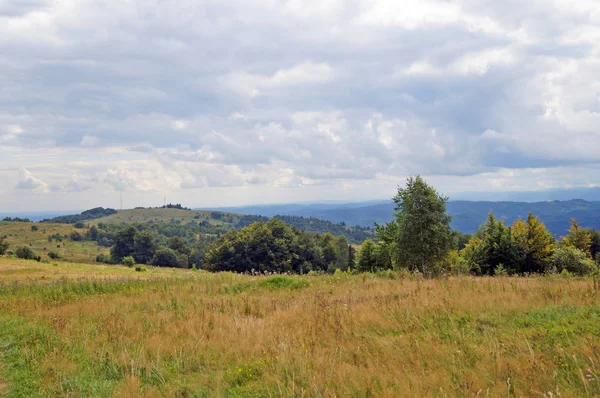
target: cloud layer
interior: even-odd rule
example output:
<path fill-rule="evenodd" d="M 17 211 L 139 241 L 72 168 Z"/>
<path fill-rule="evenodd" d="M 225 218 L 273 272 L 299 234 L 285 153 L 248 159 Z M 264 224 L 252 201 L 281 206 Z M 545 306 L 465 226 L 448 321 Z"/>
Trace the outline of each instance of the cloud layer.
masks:
<path fill-rule="evenodd" d="M 527 189 L 596 185 L 600 138 L 600 5 L 596 0 L 498 1 L 287 0 L 180 1 L 175 4 L 154 0 L 142 2 L 43 0 L 19 2 L 0 0 L 0 182 L 6 187 L 0 195 L 0 205 L 9 210 L 19 206 L 84 208 L 99 201 L 99 191 L 112 198 L 124 191 L 139 205 L 155 204 L 164 195 L 193 206 L 322 199 L 360 199 L 392 196 L 396 185 L 409 175 L 424 174 L 446 192 Z"/>

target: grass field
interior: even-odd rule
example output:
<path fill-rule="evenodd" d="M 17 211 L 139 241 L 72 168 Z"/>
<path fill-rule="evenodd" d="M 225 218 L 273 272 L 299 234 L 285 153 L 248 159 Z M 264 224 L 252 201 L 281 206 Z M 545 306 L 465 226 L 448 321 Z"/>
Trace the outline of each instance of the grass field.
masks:
<path fill-rule="evenodd" d="M 150 268 L 145 273 L 122 267 L 63 263 L 49 264 L 0 258 L 0 396 L 190 396 L 224 397 L 269 396 L 302 397 L 429 396 L 489 396 L 592 397 L 600 395 L 600 297 L 590 280 L 554 277 L 510 278 L 391 279 L 370 275 L 263 277 Z"/>
<path fill-rule="evenodd" d="M 69 235 L 73 231 L 77 231 L 85 235 L 87 229 L 78 229 L 69 224 L 39 223 L 9 222 L 0 221 L 0 236 L 6 236 L 10 246 L 9 250 L 13 250 L 20 246 L 30 246 L 42 259 L 49 260 L 47 253 L 51 251 L 60 255 L 64 260 L 76 262 L 95 262 L 96 256 L 101 253 L 108 254 L 110 249 L 99 246 L 94 242 L 89 241 L 83 242 L 74 242 L 67 238 L 60 242 L 48 242 L 48 235 L 60 234 L 61 235 Z M 36 232 L 30 228 L 34 225 L 39 228 Z"/>

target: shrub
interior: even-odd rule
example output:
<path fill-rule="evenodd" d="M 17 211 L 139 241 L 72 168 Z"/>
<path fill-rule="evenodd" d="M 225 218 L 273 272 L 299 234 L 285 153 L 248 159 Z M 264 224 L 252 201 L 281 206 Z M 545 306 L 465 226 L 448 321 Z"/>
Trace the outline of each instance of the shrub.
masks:
<path fill-rule="evenodd" d="M 70 235 L 70 239 L 73 241 L 83 241 L 85 240 L 85 236 L 82 234 L 76 231 L 72 231 Z"/>
<path fill-rule="evenodd" d="M 76 222 L 73 226 L 76 228 L 81 229 L 86 227 L 85 223 L 83 221 L 80 221 Z"/>
<path fill-rule="evenodd" d="M 7 251 L 9 247 L 9 243 L 5 240 L 5 237 L 0 237 L 0 255 L 4 255 Z"/>
<path fill-rule="evenodd" d="M 136 263 L 135 264 L 135 259 L 131 256 L 127 256 L 123 258 L 121 262 L 122 264 L 127 266 L 129 267 L 133 267 Z"/>
<path fill-rule="evenodd" d="M 144 267 L 140 266 L 136 266 L 135 269 L 136 272 L 144 272 L 147 270 Z"/>
<path fill-rule="evenodd" d="M 50 259 L 59 259 L 60 257 L 60 255 L 58 253 L 54 252 L 50 251 L 52 252 L 48 252 L 47 254 Z"/>
<path fill-rule="evenodd" d="M 494 270 L 494 276 L 507 276 L 509 275 L 508 271 L 504 266 L 503 264 L 498 264 L 496 268 Z"/>
<path fill-rule="evenodd" d="M 587 257 L 585 253 L 578 249 L 568 246 L 563 246 L 556 250 L 552 258 L 550 265 L 552 269 L 556 270 L 556 272 L 561 273 L 565 270 L 572 274 L 579 275 L 586 275 L 594 273 L 597 269 L 596 263 Z"/>
<path fill-rule="evenodd" d="M 96 262 L 100 263 L 111 264 L 112 262 L 112 260 L 110 256 L 105 254 L 99 254 L 96 258 Z"/>
<path fill-rule="evenodd" d="M 31 248 L 26 246 L 20 246 L 22 247 L 18 247 L 15 251 L 15 256 L 18 258 L 23 259 L 38 260 L 39 262 L 39 258 Z"/>
<path fill-rule="evenodd" d="M 38 226 L 34 225 L 31 226 L 31 231 L 34 232 L 38 231 L 39 227 L 38 229 Z"/>

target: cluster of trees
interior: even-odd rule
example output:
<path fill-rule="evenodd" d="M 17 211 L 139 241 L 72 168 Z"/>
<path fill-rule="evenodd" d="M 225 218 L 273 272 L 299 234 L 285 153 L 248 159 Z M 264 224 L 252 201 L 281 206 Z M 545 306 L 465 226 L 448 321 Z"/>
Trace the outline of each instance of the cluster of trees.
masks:
<path fill-rule="evenodd" d="M 288 225 L 279 219 L 272 219 L 267 222 L 257 222 L 239 230 L 231 231 L 212 243 L 206 248 L 204 268 L 211 271 L 256 272 L 280 272 L 305 273 L 311 271 L 325 271 L 332 272 L 336 269 L 346 270 L 354 266 L 355 252 L 345 236 L 337 238 L 330 233 L 320 235 L 307 232 Z"/>
<path fill-rule="evenodd" d="M 55 223 L 74 224 L 78 222 L 96 219 L 111 215 L 117 213 L 116 209 L 98 207 L 82 212 L 81 214 L 73 215 L 68 215 L 56 217 L 49 219 L 45 219 L 39 222 L 46 223 Z"/>
<path fill-rule="evenodd" d="M 100 255 L 96 258 L 98 262 L 113 263 L 122 263 L 126 258 L 129 263 L 129 257 L 133 259 L 137 264 L 148 264 L 159 266 L 187 268 L 201 266 L 203 259 L 204 246 L 207 244 L 207 240 L 201 239 L 191 241 L 186 241 L 182 237 L 176 236 L 168 238 L 158 235 L 153 231 L 149 229 L 140 229 L 135 226 L 128 226 L 117 231 L 112 238 L 113 242 L 110 252 L 110 256 Z"/>
<path fill-rule="evenodd" d="M 478 229 L 461 252 L 460 257 L 470 272 L 481 274 L 516 273 L 534 273 L 561 272 L 566 271 L 580 275 L 595 272 L 597 268 L 596 263 L 591 259 L 597 254 L 600 247 L 600 236 L 596 231 L 583 229 L 576 220 L 572 219 L 568 234 L 558 242 L 546 228 L 539 218 L 530 213 L 526 220 L 516 220 L 512 226 L 505 226 L 503 221 L 497 219 L 490 213 L 487 222 Z"/>
<path fill-rule="evenodd" d="M 578 222 L 572 220 L 568 235 L 557 241 L 538 218 L 530 213 L 526 220 L 517 219 L 512 226 L 506 226 L 502 220 L 498 220 L 490 213 L 488 219 L 473 236 L 458 233 L 450 228 L 451 217 L 445 213 L 447 198 L 441 195 L 420 177 L 409 179 L 405 188 L 399 188 L 394 200 L 396 207 L 395 220 L 385 225 L 376 225 L 378 244 L 367 240 L 358 254 L 357 271 L 372 271 L 395 268 L 403 268 L 428 274 L 437 274 L 445 272 L 470 273 L 479 275 L 545 273 L 567 272 L 582 275 L 597 272 L 600 259 L 600 232 L 582 228 Z"/>
<path fill-rule="evenodd" d="M 6 217 L 1 221 L 14 222 L 30 222 L 32 221 L 28 218 L 12 217 Z"/>

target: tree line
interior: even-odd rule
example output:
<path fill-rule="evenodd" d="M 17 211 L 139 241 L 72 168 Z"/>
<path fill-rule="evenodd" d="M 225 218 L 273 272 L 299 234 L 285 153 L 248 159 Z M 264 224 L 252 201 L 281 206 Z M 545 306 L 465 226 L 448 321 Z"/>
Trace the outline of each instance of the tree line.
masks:
<path fill-rule="evenodd" d="M 212 271 L 255 272 L 287 272 L 294 273 L 347 271 L 356 272 L 373 272 L 385 270 L 404 270 L 431 275 L 449 274 L 501 275 L 510 274 L 565 273 L 583 275 L 597 273 L 600 260 L 600 232 L 583 228 L 576 220 L 572 220 L 568 234 L 559 240 L 554 237 L 539 218 L 530 213 L 526 220 L 519 219 L 509 226 L 490 213 L 486 222 L 472 235 L 461 234 L 450 227 L 451 218 L 446 211 L 447 199 L 419 176 L 409 178 L 405 187 L 399 187 L 393 199 L 395 206 L 394 219 L 385 225 L 376 225 L 373 239 L 364 239 L 358 252 L 345 235 L 335 236 L 331 232 L 319 233 L 309 232 L 283 221 L 290 221 L 308 229 L 307 224 L 331 227 L 330 222 L 316 223 L 313 218 L 242 216 L 238 221 L 236 230 L 204 221 L 193 221 L 184 225 L 173 219 L 171 223 L 152 223 L 125 225 L 98 224 L 88 228 L 86 232 L 73 231 L 70 236 L 47 236 L 50 242 L 68 238 L 74 241 L 91 240 L 110 248 L 110 255 L 99 255 L 96 261 L 108 263 L 141 264 L 188 268 L 201 268 Z M 6 242 L 0 241 L 0 254 L 6 251 Z M 75 226 L 84 226 L 80 220 Z M 227 217 L 227 213 L 218 213 L 223 217 Z"/>

